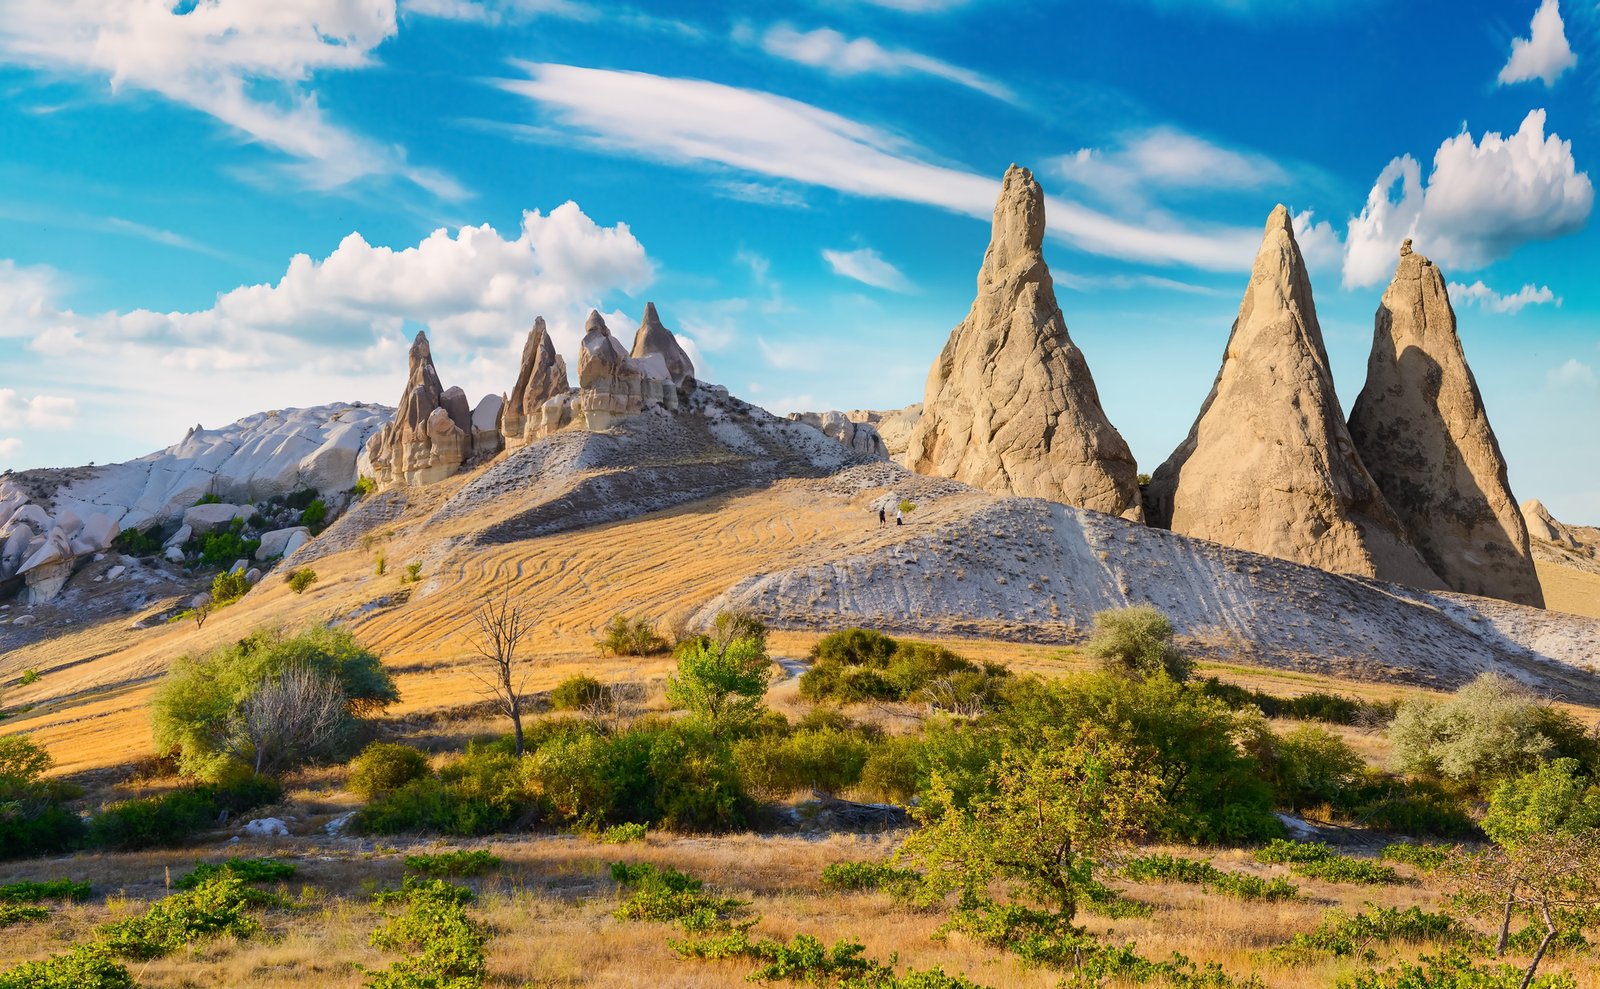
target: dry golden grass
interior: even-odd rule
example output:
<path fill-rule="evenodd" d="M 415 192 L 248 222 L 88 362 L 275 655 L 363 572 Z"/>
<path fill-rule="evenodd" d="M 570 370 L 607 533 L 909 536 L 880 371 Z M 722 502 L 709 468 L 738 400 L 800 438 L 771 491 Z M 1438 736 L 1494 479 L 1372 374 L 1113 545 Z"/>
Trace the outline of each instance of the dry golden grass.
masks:
<path fill-rule="evenodd" d="M 1535 566 L 1548 609 L 1600 619 L 1600 575 L 1569 567 L 1537 560 Z"/>

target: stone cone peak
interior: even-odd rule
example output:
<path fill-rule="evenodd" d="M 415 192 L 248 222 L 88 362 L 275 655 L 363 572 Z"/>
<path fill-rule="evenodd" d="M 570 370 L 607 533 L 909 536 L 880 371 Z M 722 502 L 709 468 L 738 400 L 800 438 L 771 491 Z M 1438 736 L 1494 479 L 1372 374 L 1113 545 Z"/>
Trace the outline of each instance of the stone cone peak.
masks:
<path fill-rule="evenodd" d="M 1409 240 L 1402 246 L 1395 275 L 1378 306 L 1366 384 L 1352 409 L 1349 426 L 1355 448 L 1426 562 L 1451 589 L 1537 606 L 1543 605 L 1543 594 L 1533 564 L 1527 522 L 1509 486 L 1506 465 L 1461 344 L 1442 271 L 1428 259 L 1411 249 Z"/>
<path fill-rule="evenodd" d="M 426 334 L 419 330 L 410 349 L 407 384 L 393 419 L 369 439 L 365 454 L 379 486 L 432 483 L 456 472 L 471 454 L 473 443 L 472 412 L 460 388 L 443 389 L 437 373 Z"/>
<path fill-rule="evenodd" d="M 536 318 L 524 346 L 516 382 L 506 401 L 501 428 L 507 448 L 514 448 L 570 421 L 570 413 L 554 407 L 547 408 L 553 400 L 558 401 L 568 395 L 570 387 L 566 365 L 555 347 L 542 316 Z"/>
<path fill-rule="evenodd" d="M 674 334 L 663 325 L 653 302 L 648 302 L 631 351 L 631 357 L 637 360 L 646 359 L 654 355 L 659 355 L 674 385 L 681 388 L 694 379 L 694 364 Z"/>
<path fill-rule="evenodd" d="M 1132 518 L 1142 517 L 1132 452 L 1102 410 L 1086 360 L 1069 336 L 1042 253 L 1046 199 L 1029 171 L 1012 165 L 1002 181 L 991 228 L 991 238 L 978 275 L 976 297 L 964 321 L 954 329 L 928 375 L 923 413 L 913 430 L 905 457 L 907 467 L 922 473 L 953 478 L 997 493 L 1044 498 L 1074 506 Z"/>
<path fill-rule="evenodd" d="M 1286 208 L 1272 210 L 1215 383 L 1186 439 L 1154 474 L 1147 490 L 1152 521 L 1179 533 L 1338 572 L 1354 573 L 1436 589 L 1443 584 L 1416 552 L 1356 452 L 1337 399 L 1306 270 Z"/>
<path fill-rule="evenodd" d="M 597 310 L 591 310 L 585 322 L 585 333 L 599 333 L 606 336 L 610 336 L 610 331 L 604 319 Z"/>

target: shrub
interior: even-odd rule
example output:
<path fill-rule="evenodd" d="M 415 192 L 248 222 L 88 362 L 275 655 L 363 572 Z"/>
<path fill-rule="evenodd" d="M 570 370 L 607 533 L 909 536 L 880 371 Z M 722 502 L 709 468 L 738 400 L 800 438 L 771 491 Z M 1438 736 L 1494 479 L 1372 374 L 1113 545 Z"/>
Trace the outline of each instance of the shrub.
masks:
<path fill-rule="evenodd" d="M 403 744 L 376 742 L 367 746 L 351 763 L 351 773 L 347 785 L 350 790 L 365 799 L 370 800 L 394 791 L 404 785 L 428 775 L 430 770 L 427 756 L 419 750 Z"/>
<path fill-rule="evenodd" d="M 41 961 L 25 963 L 0 974 L 0 989 L 139 989 L 127 967 L 114 961 L 105 947 L 96 944 L 77 946 L 66 952 Z"/>
<path fill-rule="evenodd" d="M 301 513 L 300 525 L 307 527 L 313 535 L 318 534 L 325 528 L 328 510 L 325 502 L 320 498 L 316 498 L 309 503 Z"/>
<path fill-rule="evenodd" d="M 352 490 L 358 499 L 363 498 L 376 491 L 376 482 L 374 478 L 364 475 L 359 476 Z"/>
<path fill-rule="evenodd" d="M 1445 864 L 1455 851 L 1455 846 L 1404 842 L 1387 844 L 1380 853 L 1380 860 L 1408 864 L 1425 873 L 1432 873 Z"/>
<path fill-rule="evenodd" d="M 195 501 L 191 507 L 197 507 L 205 505 L 222 503 L 221 497 L 215 493 L 208 493 L 203 495 Z"/>
<path fill-rule="evenodd" d="M 811 790 L 826 794 L 835 794 L 855 785 L 860 778 L 871 748 L 870 743 L 853 733 L 830 728 L 821 730 L 797 732 L 784 737 L 758 735 L 740 741 L 734 746 L 733 757 L 746 788 L 752 792 L 781 799 L 796 791 Z"/>
<path fill-rule="evenodd" d="M 210 532 L 191 543 L 198 551 L 202 565 L 214 567 L 226 567 L 240 559 L 251 559 L 260 545 L 260 540 L 244 538 L 243 533 L 244 520 L 236 519 L 229 527 Z"/>
<path fill-rule="evenodd" d="M 432 877 L 469 877 L 481 875 L 500 866 L 501 859 L 489 852 L 481 850 L 454 850 L 442 853 L 409 855 L 404 858 L 404 867 L 409 871 Z"/>
<path fill-rule="evenodd" d="M 1263 759 L 1262 774 L 1273 786 L 1280 804 L 1296 811 L 1322 804 L 1344 807 L 1348 805 L 1365 768 L 1363 760 L 1338 736 L 1318 726 L 1303 725 L 1278 738 L 1271 744 L 1272 758 Z"/>
<path fill-rule="evenodd" d="M 550 704 L 553 709 L 559 711 L 580 710 L 592 705 L 605 702 L 610 692 L 608 687 L 595 678 L 581 674 L 568 677 L 562 681 L 550 692 Z"/>
<path fill-rule="evenodd" d="M 1367 860 L 1340 855 L 1291 865 L 1291 871 L 1300 876 L 1332 882 L 1371 885 L 1395 884 L 1403 881 L 1394 869 Z"/>
<path fill-rule="evenodd" d="M 1378 784 L 1369 778 L 1359 802 L 1350 812 L 1353 817 L 1370 827 L 1398 834 L 1447 838 L 1466 838 L 1478 835 L 1478 827 L 1468 815 L 1459 796 L 1448 793 L 1437 783 L 1424 779 L 1396 780 L 1390 779 Z"/>
<path fill-rule="evenodd" d="M 93 846 L 121 851 L 178 845 L 191 840 L 198 834 L 217 826 L 218 809 L 209 792 L 202 788 L 189 787 L 156 797 L 130 799 L 110 805 L 90 820 L 88 840 Z"/>
<path fill-rule="evenodd" d="M 1123 873 L 1127 878 L 1140 882 L 1159 881 L 1198 884 L 1209 890 L 1247 900 L 1279 901 L 1298 898 L 1298 888 L 1281 877 L 1267 879 L 1247 873 L 1225 872 L 1206 862 L 1167 855 L 1158 854 L 1128 860 L 1123 865 Z"/>
<path fill-rule="evenodd" d="M 755 639 L 736 639 L 721 648 L 709 643 L 694 644 L 680 655 L 675 673 L 667 678 L 666 699 L 676 707 L 686 709 L 692 718 L 704 724 L 714 736 L 736 732 L 750 724 L 762 711 L 762 699 L 770 682 L 771 661 Z"/>
<path fill-rule="evenodd" d="M 199 863 L 188 873 L 182 876 L 175 885 L 181 890 L 193 889 L 207 882 L 219 874 L 225 872 L 230 873 L 246 883 L 279 882 L 293 877 L 297 870 L 295 864 L 268 857 L 245 858 L 233 857 L 219 863 Z"/>
<path fill-rule="evenodd" d="M 659 868 L 649 863 L 630 864 L 618 862 L 610 865 L 612 879 L 622 888 L 631 891 L 629 897 L 612 912 L 616 919 L 674 923 L 691 932 L 702 932 L 722 927 L 746 911 L 748 903 L 732 898 L 715 896 L 702 892 L 702 882 L 671 867 Z"/>
<path fill-rule="evenodd" d="M 0 886 L 0 903 L 34 903 L 46 899 L 55 899 L 75 901 L 83 901 L 89 897 L 91 890 L 90 882 L 76 882 L 69 880 L 54 880 L 44 882 L 24 881 Z"/>
<path fill-rule="evenodd" d="M 246 913 L 255 895 L 238 876 L 229 871 L 222 871 L 191 889 L 157 901 L 142 915 L 104 925 L 97 930 L 98 939 L 113 955 L 136 960 L 147 960 L 164 956 L 192 942 L 227 935 L 244 938 L 257 931 L 260 925 Z"/>
<path fill-rule="evenodd" d="M 1525 983 L 1524 972 L 1506 964 L 1476 964 L 1467 950 L 1455 949 L 1433 956 L 1425 955 L 1415 962 L 1403 962 L 1383 970 L 1369 969 L 1342 978 L 1336 983 L 1337 989 L 1576 989 L 1576 982 L 1570 973 L 1540 976 Z"/>
<path fill-rule="evenodd" d="M 313 584 L 318 581 L 318 576 L 312 568 L 298 568 L 291 571 L 286 577 L 286 581 L 291 590 L 297 594 L 302 594 Z"/>
<path fill-rule="evenodd" d="M 940 646 L 912 641 L 898 641 L 872 630 L 852 628 L 826 636 L 812 649 L 812 666 L 800 678 L 800 696 L 810 702 L 856 703 L 870 701 L 918 701 L 935 709 L 972 713 L 981 712 L 992 699 L 1007 671 L 1002 667 L 990 664 L 981 667 Z"/>
<path fill-rule="evenodd" d="M 213 580 L 211 590 L 213 608 L 222 607 L 235 602 L 243 597 L 251 589 L 243 571 L 218 573 Z"/>
<path fill-rule="evenodd" d="M 285 676 L 296 669 L 310 672 L 321 682 L 333 682 L 342 695 L 343 709 L 328 740 L 308 754 L 315 757 L 335 754 L 354 737 L 358 717 L 378 711 L 399 698 L 393 682 L 375 655 L 362 647 L 347 629 L 315 626 L 291 636 L 277 630 L 261 630 L 236 643 L 196 656 L 183 656 L 172 665 L 152 700 L 152 722 L 156 744 L 164 751 L 176 750 L 182 772 L 212 781 L 237 772 L 255 757 L 256 738 L 240 735 L 241 715 L 249 713 L 248 702 L 265 687 L 282 683 Z"/>
<path fill-rule="evenodd" d="M 402 579 L 403 583 L 413 583 L 420 582 L 422 571 L 422 562 L 413 562 L 407 564 L 405 568 L 405 573 Z"/>
<path fill-rule="evenodd" d="M 1275 961 L 1295 963 L 1313 960 L 1318 953 L 1340 957 L 1357 957 L 1367 961 L 1376 960 L 1371 945 L 1396 941 L 1422 941 L 1460 938 L 1463 934 L 1458 921 L 1446 914 L 1430 913 L 1414 906 L 1404 910 L 1391 907 L 1374 908 L 1360 914 L 1350 915 L 1338 910 L 1328 911 L 1313 932 L 1297 934 L 1286 944 L 1272 950 L 1267 956 Z"/>
<path fill-rule="evenodd" d="M 8 903 L 0 902 L 0 929 L 22 923 L 38 920 L 47 919 L 50 912 L 47 908 L 31 904 Z"/>
<path fill-rule="evenodd" d="M 1571 757 L 1595 766 L 1598 744 L 1571 715 L 1539 702 L 1513 681 L 1496 674 L 1484 674 L 1445 700 L 1412 700 L 1401 706 L 1389 731 L 1397 770 L 1446 779 L 1485 793 L 1501 780 L 1531 770 L 1552 758 Z"/>
<path fill-rule="evenodd" d="M 370 972 L 365 984 L 370 989 L 479 989 L 485 977 L 487 932 L 467 916 L 464 905 L 471 892 L 438 879 L 425 883 L 407 883 L 400 898 L 380 898 L 379 903 L 403 902 L 405 909 L 400 915 L 392 916 L 368 938 L 372 946 L 402 953 L 406 956 L 381 972 Z"/>
<path fill-rule="evenodd" d="M 1327 843 L 1315 842 L 1301 842 L 1283 839 L 1274 839 L 1254 853 L 1255 860 L 1264 863 L 1301 863 L 1319 861 L 1333 857 L 1337 854 Z"/>
<path fill-rule="evenodd" d="M 48 854 L 70 849 L 80 838 L 84 829 L 79 817 L 61 804 L 72 794 L 68 786 L 45 779 L 44 775 L 54 763 L 47 750 L 21 734 L 0 735 L 0 859 Z"/>
<path fill-rule="evenodd" d="M 595 644 L 602 654 L 644 656 L 668 652 L 668 643 L 656 633 L 653 625 L 648 619 L 641 617 L 630 618 L 624 614 L 618 613 L 612 617 L 602 631 L 601 637 Z"/>
<path fill-rule="evenodd" d="M 441 768 L 438 773 L 417 778 L 370 802 L 351 822 L 356 829 L 370 834 L 435 833 L 458 836 L 474 836 L 503 831 L 533 813 L 533 801 L 523 780 L 523 767 L 514 755 L 494 748 L 471 745 L 462 758 Z"/>
<path fill-rule="evenodd" d="M 131 529 L 121 530 L 113 540 L 112 547 L 124 555 L 143 557 L 159 555 L 164 547 L 159 526 L 151 526 L 139 530 Z"/>
<path fill-rule="evenodd" d="M 1496 843 L 1503 846 L 1517 845 L 1536 835 L 1557 831 L 1578 832 L 1600 828 L 1600 789 L 1574 759 L 1557 759 L 1533 771 L 1502 782 L 1491 795 L 1489 810 L 1482 824 L 1484 832 Z"/>
<path fill-rule="evenodd" d="M 825 867 L 820 875 L 824 888 L 839 892 L 850 892 L 874 890 L 882 891 L 898 899 L 913 899 L 923 885 L 923 876 L 914 870 L 899 868 L 884 863 L 872 862 L 834 862 Z"/>
<path fill-rule="evenodd" d="M 596 840 L 603 844 L 623 844 L 643 841 L 647 834 L 647 825 L 640 823 L 624 823 L 607 827 L 596 835 Z"/>
<path fill-rule="evenodd" d="M 1145 678 L 1162 673 L 1178 681 L 1187 679 L 1193 664 L 1173 643 L 1174 628 L 1170 620 L 1156 608 L 1149 605 L 1099 611 L 1093 617 L 1093 635 L 1084 648 L 1106 671 L 1122 675 Z"/>

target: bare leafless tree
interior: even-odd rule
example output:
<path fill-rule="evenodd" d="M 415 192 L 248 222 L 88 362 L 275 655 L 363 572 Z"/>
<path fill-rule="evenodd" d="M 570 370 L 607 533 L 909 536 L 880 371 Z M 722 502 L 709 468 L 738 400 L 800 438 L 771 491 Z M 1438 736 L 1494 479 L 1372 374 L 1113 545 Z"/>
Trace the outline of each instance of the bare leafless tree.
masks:
<path fill-rule="evenodd" d="M 197 629 L 202 629 L 205 622 L 211 612 L 213 607 L 211 602 L 208 601 L 194 607 L 191 612 L 197 625 Z"/>
<path fill-rule="evenodd" d="M 480 608 L 474 617 L 477 634 L 472 643 L 485 662 L 478 668 L 469 668 L 469 672 L 477 679 L 498 710 L 512 721 L 516 754 L 520 756 L 524 750 L 522 706 L 529 669 L 518 666 L 517 651 L 520 643 L 533 629 L 535 620 L 512 602 L 508 587 L 498 599 L 492 599 Z"/>
<path fill-rule="evenodd" d="M 256 773 L 266 773 L 296 765 L 328 749 L 347 724 L 346 699 L 338 681 L 300 664 L 262 681 L 231 718 L 222 748 L 242 761 L 252 764 Z"/>

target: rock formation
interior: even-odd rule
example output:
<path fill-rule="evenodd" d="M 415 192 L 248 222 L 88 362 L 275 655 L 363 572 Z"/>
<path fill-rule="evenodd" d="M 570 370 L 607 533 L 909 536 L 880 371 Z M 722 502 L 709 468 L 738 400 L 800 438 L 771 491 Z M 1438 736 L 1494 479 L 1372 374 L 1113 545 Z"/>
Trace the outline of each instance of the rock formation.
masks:
<path fill-rule="evenodd" d="M 579 407 L 584 414 L 586 427 L 592 430 L 607 430 L 616 420 L 641 411 L 649 403 L 672 409 L 678 408 L 678 391 L 672 380 L 663 354 L 655 352 L 636 359 L 612 336 L 604 320 L 597 311 L 591 311 L 587 319 L 578 364 Z"/>
<path fill-rule="evenodd" d="M 1541 501 L 1535 499 L 1522 503 L 1520 510 L 1528 529 L 1533 557 L 1538 563 L 1559 565 L 1592 574 L 1600 574 L 1600 528 L 1570 525 L 1555 518 Z M 1559 607 L 1554 602 L 1547 600 L 1548 607 Z"/>
<path fill-rule="evenodd" d="M 546 433 L 544 407 L 550 400 L 567 396 L 570 390 L 565 362 L 556 350 L 543 317 L 537 317 L 524 346 L 517 380 L 506 402 L 502 425 L 505 447 L 514 449 Z M 565 426 L 558 412 L 554 420 Z M 566 403 L 568 420 L 570 418 L 570 403 Z"/>
<path fill-rule="evenodd" d="M 1358 457 L 1338 402 L 1314 306 L 1311 287 L 1287 209 L 1280 205 L 1272 212 L 1215 382 L 1187 438 L 1154 474 L 1146 492 L 1151 523 L 1184 534 L 1333 571 L 1370 576 L 1427 588 L 1444 586 L 1408 542 L 1401 525 Z"/>
<path fill-rule="evenodd" d="M 366 453 L 379 486 L 432 483 L 456 473 L 472 453 L 472 422 L 465 396 L 458 387 L 445 391 L 439 380 L 425 333 L 419 331 L 410 349 L 408 381 L 394 418 L 369 441 Z"/>
<path fill-rule="evenodd" d="M 814 428 L 855 452 L 877 459 L 888 460 L 889 454 L 874 424 L 852 418 L 853 413 L 830 411 L 821 413 L 790 413 L 787 418 Z"/>
<path fill-rule="evenodd" d="M 964 321 L 954 329 L 928 376 L 923 411 L 909 438 L 905 465 L 921 473 L 953 478 L 996 493 L 1038 497 L 1129 518 L 1142 517 L 1135 462 L 1129 448 L 1103 411 L 1083 353 L 1071 341 L 1053 292 L 1053 283 L 1042 254 L 1045 214 L 1043 191 L 1028 171 L 1013 165 L 1006 173 L 993 215 L 991 240 L 978 275 L 976 297 Z"/>
<path fill-rule="evenodd" d="M 694 368 L 693 363 L 676 338 L 661 322 L 653 302 L 647 302 L 645 312 L 635 338 L 631 354 L 634 359 L 646 358 L 654 354 L 660 355 L 665 363 L 668 374 L 675 386 L 681 389 L 692 385 L 694 378 Z"/>
<path fill-rule="evenodd" d="M 1527 527 L 1508 484 L 1507 469 L 1457 333 L 1454 314 L 1440 270 L 1405 241 L 1395 275 L 1377 309 L 1366 383 L 1352 410 L 1348 429 L 1361 459 L 1428 566 L 1453 590 L 1542 607 L 1543 595 L 1532 561 Z"/>

